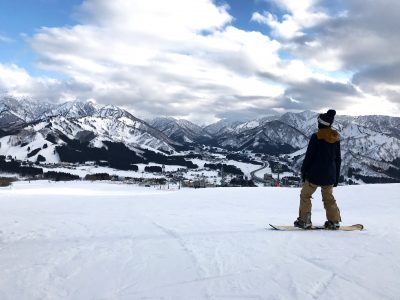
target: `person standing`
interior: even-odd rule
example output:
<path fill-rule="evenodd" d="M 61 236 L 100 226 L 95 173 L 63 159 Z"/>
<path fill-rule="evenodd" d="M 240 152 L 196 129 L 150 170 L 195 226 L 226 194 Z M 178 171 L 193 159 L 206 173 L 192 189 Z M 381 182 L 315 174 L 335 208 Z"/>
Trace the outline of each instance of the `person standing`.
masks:
<path fill-rule="evenodd" d="M 311 197 L 318 187 L 321 187 L 322 199 L 326 213 L 326 217 L 325 228 L 335 230 L 340 227 L 341 217 L 340 212 L 333 194 L 333 187 L 338 186 L 341 162 L 340 137 L 338 132 L 331 127 L 336 114 L 335 110 L 330 109 L 324 114 L 319 114 L 318 119 L 318 131 L 312 135 L 308 145 L 305 157 L 301 169 L 303 184 L 300 195 L 299 218 L 294 222 L 294 226 L 307 229 L 312 227 L 311 214 L 312 205 L 311 201 Z"/>

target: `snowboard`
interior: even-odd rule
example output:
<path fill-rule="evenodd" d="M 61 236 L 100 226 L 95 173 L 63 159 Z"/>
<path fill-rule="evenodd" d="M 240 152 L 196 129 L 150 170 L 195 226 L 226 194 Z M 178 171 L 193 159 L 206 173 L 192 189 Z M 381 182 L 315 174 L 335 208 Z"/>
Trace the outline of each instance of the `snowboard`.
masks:
<path fill-rule="evenodd" d="M 340 226 L 337 230 L 333 230 L 325 229 L 324 225 L 320 226 L 312 226 L 312 227 L 308 229 L 304 229 L 293 226 L 287 225 L 275 225 L 269 224 L 271 230 L 288 231 L 304 231 L 315 230 L 344 231 L 354 231 L 358 230 L 360 231 L 364 229 L 364 226 L 361 224 L 357 224 L 344 226 Z"/>

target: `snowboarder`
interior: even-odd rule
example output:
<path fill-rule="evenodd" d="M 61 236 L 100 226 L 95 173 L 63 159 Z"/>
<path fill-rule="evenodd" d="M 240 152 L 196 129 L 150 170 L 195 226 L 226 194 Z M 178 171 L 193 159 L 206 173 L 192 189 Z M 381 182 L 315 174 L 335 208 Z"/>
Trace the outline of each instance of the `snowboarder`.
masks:
<path fill-rule="evenodd" d="M 340 142 L 340 137 L 337 131 L 331 128 L 336 112 L 335 110 L 329 110 L 324 114 L 318 115 L 318 131 L 312 135 L 308 145 L 305 157 L 301 169 L 301 173 L 303 185 L 300 196 L 299 218 L 294 222 L 294 226 L 306 229 L 312 227 L 311 216 L 311 207 L 312 209 L 311 197 L 318 187 L 321 187 L 322 198 L 326 212 L 327 221 L 325 223 L 325 228 L 334 230 L 339 228 L 341 220 L 340 212 L 333 194 L 333 188 L 338 185 L 341 161 Z"/>

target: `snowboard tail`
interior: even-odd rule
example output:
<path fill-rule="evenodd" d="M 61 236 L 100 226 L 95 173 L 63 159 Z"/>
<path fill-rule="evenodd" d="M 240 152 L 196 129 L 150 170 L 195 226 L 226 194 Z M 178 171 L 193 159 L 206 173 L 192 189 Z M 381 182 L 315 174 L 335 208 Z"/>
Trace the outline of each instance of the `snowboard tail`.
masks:
<path fill-rule="evenodd" d="M 275 225 L 269 224 L 271 230 L 288 231 L 302 231 L 317 230 L 321 230 L 340 231 L 353 231 L 358 230 L 360 231 L 364 229 L 364 226 L 361 224 L 357 224 L 344 226 L 340 226 L 338 229 L 334 230 L 327 229 L 323 226 L 312 226 L 311 228 L 307 229 L 303 229 L 298 227 L 287 225 Z"/>

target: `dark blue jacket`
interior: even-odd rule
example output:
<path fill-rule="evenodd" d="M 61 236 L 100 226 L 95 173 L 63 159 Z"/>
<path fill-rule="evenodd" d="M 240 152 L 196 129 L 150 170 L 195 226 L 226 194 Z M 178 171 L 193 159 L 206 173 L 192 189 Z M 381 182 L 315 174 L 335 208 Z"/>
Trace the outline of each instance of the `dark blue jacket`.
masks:
<path fill-rule="evenodd" d="M 327 185 L 337 185 L 339 180 L 341 161 L 340 143 L 339 134 L 334 130 L 330 128 L 319 129 L 319 130 L 311 136 L 301 170 L 303 177 L 312 183 L 320 186 Z"/>

